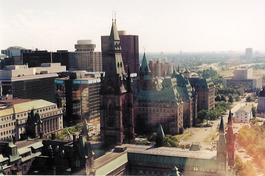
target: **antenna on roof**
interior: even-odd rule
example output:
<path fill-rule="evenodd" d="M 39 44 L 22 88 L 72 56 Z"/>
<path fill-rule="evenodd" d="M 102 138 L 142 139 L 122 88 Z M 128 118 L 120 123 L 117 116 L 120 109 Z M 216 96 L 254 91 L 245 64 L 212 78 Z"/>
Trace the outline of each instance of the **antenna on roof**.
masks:
<path fill-rule="evenodd" d="M 116 11 L 112 11 L 112 21 L 116 23 Z"/>

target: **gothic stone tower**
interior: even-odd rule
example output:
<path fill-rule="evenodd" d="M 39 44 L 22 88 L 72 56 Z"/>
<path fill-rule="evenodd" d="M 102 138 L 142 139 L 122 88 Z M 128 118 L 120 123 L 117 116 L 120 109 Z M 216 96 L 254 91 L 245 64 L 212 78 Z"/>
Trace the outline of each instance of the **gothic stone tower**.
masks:
<path fill-rule="evenodd" d="M 221 117 L 221 119 L 219 129 L 219 139 L 217 143 L 217 160 L 219 164 L 219 171 L 223 174 L 225 174 L 226 170 L 227 161 L 227 157 L 226 142 L 224 130 L 224 124 L 223 117 Z"/>
<path fill-rule="evenodd" d="M 125 72 L 124 65 L 122 59 L 121 52 L 121 48 L 119 35 L 116 26 L 116 20 L 113 20 L 112 23 L 111 31 L 108 42 L 102 40 L 102 55 L 103 71 L 105 72 L 105 76 L 101 75 L 101 136 L 104 143 L 106 147 L 124 143 L 129 143 L 133 142 L 134 138 L 134 117 L 133 100 L 133 96 L 131 88 L 131 79 L 129 69 L 127 75 Z"/>
<path fill-rule="evenodd" d="M 235 160 L 235 134 L 233 133 L 232 118 L 233 114 L 232 116 L 231 110 L 230 110 L 228 118 L 228 126 L 226 134 L 227 148 L 228 165 L 229 167 L 233 168 Z"/>

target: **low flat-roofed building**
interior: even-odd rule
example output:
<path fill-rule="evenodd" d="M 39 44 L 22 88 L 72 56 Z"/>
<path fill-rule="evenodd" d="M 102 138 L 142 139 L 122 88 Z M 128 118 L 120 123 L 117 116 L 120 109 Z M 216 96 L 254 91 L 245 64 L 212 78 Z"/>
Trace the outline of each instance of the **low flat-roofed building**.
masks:
<path fill-rule="evenodd" d="M 228 78 L 225 78 L 224 81 L 224 86 L 228 88 L 239 89 L 239 90 L 248 91 L 256 90 L 261 88 L 262 86 L 262 79 L 260 78 L 245 79 L 241 80 Z"/>
<path fill-rule="evenodd" d="M 11 140 L 13 137 L 16 141 L 26 136 L 27 127 L 28 128 L 35 124 L 29 124 L 33 122 L 40 123 L 36 126 L 40 125 L 38 130 L 42 130 L 37 132 L 37 136 L 42 135 L 47 135 L 51 133 L 55 132 L 63 128 L 63 124 L 62 109 L 58 108 L 56 104 L 42 99 L 37 100 L 23 99 L 13 99 L 9 100 L 0 100 L 0 140 Z M 38 113 L 39 119 L 34 119 Z M 30 116 L 33 120 L 28 120 Z M 33 112 L 34 117 L 31 116 Z M 34 130 L 36 129 L 31 129 Z"/>
<path fill-rule="evenodd" d="M 174 169 L 185 175 L 224 175 L 222 170 L 219 165 L 220 164 L 216 157 L 216 151 L 209 151 L 205 150 L 193 151 L 187 149 L 183 149 L 171 147 L 153 147 L 141 145 L 127 144 L 123 144 L 122 146 L 128 148 L 122 152 L 114 152 L 116 151 L 108 152 L 100 157 L 95 159 L 94 162 L 93 169 L 94 175 L 171 175 Z M 83 169 L 73 174 L 82 175 L 86 175 L 86 169 Z"/>
<path fill-rule="evenodd" d="M 59 64 L 61 63 L 44 63 L 39 67 L 29 67 L 26 65 L 11 65 L 7 66 L 2 70 L 0 70 L 0 96 L 4 96 L 11 95 L 14 97 L 19 98 L 42 99 L 44 99 L 48 101 L 55 102 L 54 89 L 54 79 L 58 77 L 57 73 L 61 72 L 66 71 L 66 67 Z"/>

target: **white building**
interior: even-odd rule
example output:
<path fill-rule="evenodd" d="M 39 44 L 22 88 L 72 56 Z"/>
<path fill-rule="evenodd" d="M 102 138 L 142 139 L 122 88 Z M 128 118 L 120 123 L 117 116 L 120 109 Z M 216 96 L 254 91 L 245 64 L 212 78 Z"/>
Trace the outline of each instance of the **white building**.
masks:
<path fill-rule="evenodd" d="M 252 106 L 246 105 L 244 106 L 243 106 L 234 113 L 234 116 L 233 121 L 236 123 L 249 123 L 250 119 L 254 118 L 253 117 L 252 110 Z"/>

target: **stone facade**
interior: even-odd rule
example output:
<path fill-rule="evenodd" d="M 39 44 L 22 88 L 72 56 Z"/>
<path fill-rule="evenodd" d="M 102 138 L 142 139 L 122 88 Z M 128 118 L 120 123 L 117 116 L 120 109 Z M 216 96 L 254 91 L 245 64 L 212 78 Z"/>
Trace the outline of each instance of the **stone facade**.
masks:
<path fill-rule="evenodd" d="M 6 100 L 0 101 L 1 107 L 5 107 L 0 110 L 1 117 L 0 115 L 0 140 L 9 140 L 13 139 L 18 140 L 27 136 L 27 131 L 33 136 L 29 136 L 34 138 L 41 135 L 48 135 L 62 129 L 63 128 L 63 124 L 62 109 L 58 108 L 56 104 L 43 100 L 32 100 L 15 99 L 11 100 Z M 30 132 L 27 130 L 29 128 Z"/>
<path fill-rule="evenodd" d="M 191 127 L 194 123 L 194 119 L 197 115 L 197 96 L 195 92 L 192 88 L 188 80 L 182 73 L 178 73 L 174 71 L 171 77 L 154 78 L 153 74 L 147 63 L 146 55 L 144 54 L 141 65 L 140 70 L 138 84 L 138 88 L 135 94 L 135 119 L 136 129 L 137 133 L 148 133 L 153 132 L 156 128 L 161 123 L 164 129 L 167 134 L 175 134 L 183 132 L 184 128 Z"/>
<path fill-rule="evenodd" d="M 207 79 L 196 77 L 192 77 L 188 79 L 192 87 L 194 88 L 197 95 L 197 108 L 198 112 L 203 109 L 208 110 L 213 109 L 215 106 L 215 87 L 212 81 Z"/>
<path fill-rule="evenodd" d="M 106 146 L 108 146 L 125 143 L 131 143 L 134 139 L 134 111 L 133 96 L 131 87 L 131 83 L 130 70 L 126 74 L 121 53 L 122 50 L 120 40 L 116 25 L 116 20 L 113 20 L 112 25 L 111 32 L 109 38 L 108 44 L 104 43 L 102 47 L 108 47 L 103 50 L 102 54 L 103 60 L 103 71 L 105 72 L 105 76 L 101 76 L 101 120 L 100 124 L 101 126 L 101 136 Z"/>

